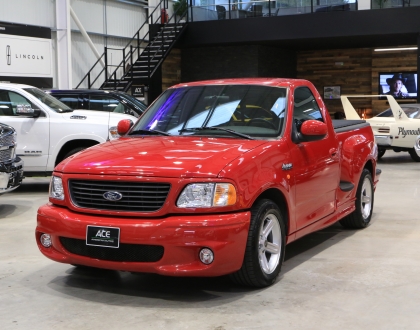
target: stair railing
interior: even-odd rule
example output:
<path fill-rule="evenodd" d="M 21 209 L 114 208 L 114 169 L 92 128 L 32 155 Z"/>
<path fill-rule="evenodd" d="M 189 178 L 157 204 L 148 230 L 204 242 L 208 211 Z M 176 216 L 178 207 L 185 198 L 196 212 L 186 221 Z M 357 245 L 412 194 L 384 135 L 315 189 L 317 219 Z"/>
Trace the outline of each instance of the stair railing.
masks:
<path fill-rule="evenodd" d="M 116 83 L 117 79 L 117 73 L 121 67 L 123 72 L 123 73 L 121 78 L 131 73 L 131 78 L 134 79 L 133 70 L 133 65 L 140 56 L 146 47 L 141 45 L 141 42 L 145 42 L 150 35 L 150 28 L 141 38 L 141 32 L 148 24 L 159 24 L 162 22 L 161 11 L 167 1 L 168 0 L 161 0 L 155 8 L 150 14 L 145 22 L 141 26 L 123 49 L 119 49 L 122 51 L 122 60 L 119 65 L 115 65 L 115 70 L 109 76 L 107 68 L 109 66 L 107 62 L 107 53 L 109 48 L 105 47 L 104 53 L 101 56 L 94 64 L 88 72 L 82 79 L 76 87 L 77 90 L 87 79 L 87 83 L 89 90 L 93 86 L 100 76 L 104 73 L 104 81 L 103 86 L 113 79 L 115 82 L 114 88 L 118 87 L 119 83 Z M 102 59 L 104 59 L 105 67 L 98 70 L 97 66 L 100 65 Z M 99 72 L 92 82 L 92 76 L 94 69 L 99 71 Z M 166 26 L 176 14 L 175 12 L 165 24 Z M 130 62 L 130 68 L 128 71 L 126 62 Z M 159 13 L 154 21 L 152 17 Z M 133 59 L 133 57 L 137 51 L 137 57 Z M 177 23 L 176 18 L 175 20 L 175 26 Z M 184 16 L 183 14 L 180 19 Z"/>

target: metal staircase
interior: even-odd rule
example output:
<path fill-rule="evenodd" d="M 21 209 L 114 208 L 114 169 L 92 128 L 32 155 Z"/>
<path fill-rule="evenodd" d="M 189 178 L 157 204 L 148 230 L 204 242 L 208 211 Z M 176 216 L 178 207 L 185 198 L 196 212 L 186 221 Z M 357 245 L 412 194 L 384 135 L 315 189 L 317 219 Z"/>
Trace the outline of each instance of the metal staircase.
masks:
<path fill-rule="evenodd" d="M 149 86 L 151 79 L 163 62 L 175 44 L 187 27 L 188 15 L 187 11 L 181 14 L 175 12 L 170 18 L 166 15 L 166 11 L 160 8 L 164 8 L 166 0 L 162 0 L 149 16 L 147 21 L 142 25 L 126 46 L 122 49 L 109 48 L 105 47 L 105 51 L 89 71 L 75 88 L 97 88 L 107 90 L 118 90 L 126 92 L 130 89 L 132 85 L 140 85 Z M 110 51 L 117 52 L 122 51 L 122 61 L 117 65 L 110 65 L 108 59 Z"/>

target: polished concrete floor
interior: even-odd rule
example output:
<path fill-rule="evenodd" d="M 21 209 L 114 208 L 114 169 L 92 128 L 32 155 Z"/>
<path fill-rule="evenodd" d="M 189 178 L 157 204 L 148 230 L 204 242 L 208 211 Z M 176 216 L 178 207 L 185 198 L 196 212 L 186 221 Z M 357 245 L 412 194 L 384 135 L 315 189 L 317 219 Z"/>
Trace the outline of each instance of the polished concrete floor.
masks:
<path fill-rule="evenodd" d="M 35 243 L 34 232 L 37 206 L 47 202 L 48 178 L 27 178 L 22 186 L 14 192 L 0 196 L 0 329 L 203 329 L 208 330 L 255 329 L 420 329 L 420 163 L 413 162 L 407 153 L 387 152 L 380 162 L 382 176 L 376 192 L 373 219 L 369 227 L 360 231 L 346 230 L 336 225 L 303 238 L 287 247 L 286 258 L 279 281 L 271 287 L 261 290 L 252 290 L 232 285 L 227 278 L 175 278 L 144 274 L 140 275 L 113 271 L 77 269 L 70 265 L 56 263 L 42 256 Z"/>

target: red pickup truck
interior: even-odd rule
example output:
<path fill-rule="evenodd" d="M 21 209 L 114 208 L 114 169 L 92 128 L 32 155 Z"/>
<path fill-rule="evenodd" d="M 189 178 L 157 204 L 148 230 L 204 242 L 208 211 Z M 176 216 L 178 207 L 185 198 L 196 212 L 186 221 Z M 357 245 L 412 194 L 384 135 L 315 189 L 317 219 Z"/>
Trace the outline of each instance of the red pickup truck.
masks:
<path fill-rule="evenodd" d="M 338 221 L 345 227 L 364 228 L 371 221 L 375 189 L 381 171 L 376 169 L 377 151 L 371 127 L 363 120 L 331 120 L 320 95 L 310 81 L 295 79 L 256 78 L 208 81 L 180 84 L 165 91 L 134 124 L 129 120 L 122 120 L 117 127 L 122 138 L 89 148 L 61 162 L 55 169 L 51 180 L 49 202 L 39 208 L 37 216 L 36 241 L 41 252 L 53 260 L 69 264 L 136 272 L 147 272 L 175 276 L 216 276 L 229 274 L 235 283 L 248 286 L 264 287 L 273 283 L 280 272 L 286 244 Z"/>

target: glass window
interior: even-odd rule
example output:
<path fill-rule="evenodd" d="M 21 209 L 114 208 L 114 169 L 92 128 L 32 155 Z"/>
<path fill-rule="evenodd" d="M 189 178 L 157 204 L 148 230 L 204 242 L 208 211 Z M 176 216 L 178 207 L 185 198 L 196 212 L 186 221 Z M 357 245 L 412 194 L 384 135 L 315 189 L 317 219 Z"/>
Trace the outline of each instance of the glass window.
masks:
<path fill-rule="evenodd" d="M 36 88 L 24 88 L 25 91 L 29 93 L 35 97 L 40 101 L 47 106 L 52 110 L 56 112 L 62 113 L 63 112 L 72 112 L 73 110 L 69 107 L 54 97 Z"/>
<path fill-rule="evenodd" d="M 119 100 L 108 96 L 94 95 L 90 95 L 89 107 L 88 108 L 89 110 L 93 110 L 111 112 L 126 113 L 130 113 L 130 109 L 124 104 Z"/>
<path fill-rule="evenodd" d="M 303 121 L 311 119 L 311 120 L 315 120 L 324 121 L 321 112 L 317 103 L 312 93 L 309 88 L 305 87 L 300 87 L 295 90 L 294 97 L 294 113 L 293 117 L 298 120 Z"/>
<path fill-rule="evenodd" d="M 61 95 L 51 94 L 60 101 L 65 104 L 69 107 L 73 109 L 80 109 L 82 108 L 80 104 L 79 106 L 79 97 L 76 95 Z"/>
<path fill-rule="evenodd" d="M 205 130 L 210 127 L 228 129 L 254 137 L 278 137 L 282 132 L 285 112 L 287 89 L 277 87 L 246 85 L 212 85 L 208 86 L 187 87 L 167 90 L 144 114 L 133 130 L 157 130 L 166 132 L 172 135 L 190 135 L 192 134 L 233 136 L 221 130 Z"/>
<path fill-rule="evenodd" d="M 0 116 L 16 116 L 16 111 L 17 105 L 27 105 L 33 108 L 34 108 L 33 104 L 31 102 L 21 95 L 17 93 L 10 91 L 4 90 L 0 90 Z"/>

